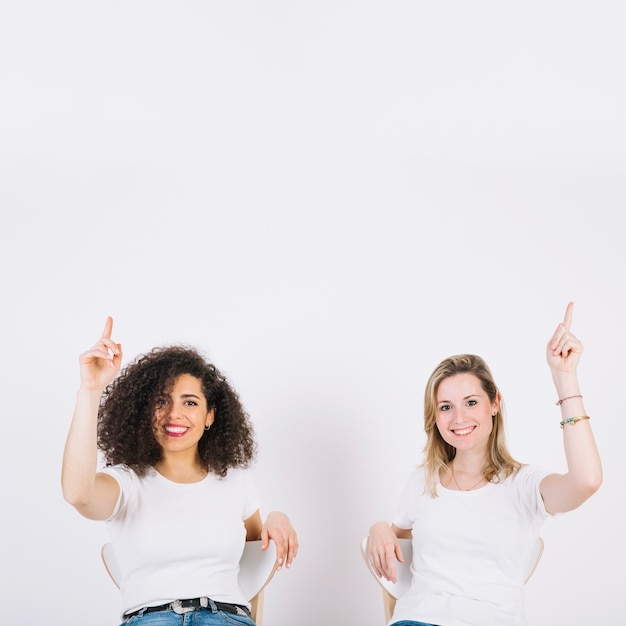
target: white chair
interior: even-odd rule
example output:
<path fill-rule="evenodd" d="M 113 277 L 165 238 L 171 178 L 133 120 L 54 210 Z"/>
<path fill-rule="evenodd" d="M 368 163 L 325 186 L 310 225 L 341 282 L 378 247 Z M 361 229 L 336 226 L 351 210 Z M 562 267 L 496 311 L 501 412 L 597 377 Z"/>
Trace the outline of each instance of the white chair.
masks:
<path fill-rule="evenodd" d="M 386 623 L 390 621 L 394 611 L 396 600 L 409 589 L 411 582 L 411 577 L 410 566 L 412 558 L 412 543 L 411 539 L 398 539 L 404 560 L 404 563 L 396 562 L 397 582 L 395 583 L 387 580 L 383 577 L 379 578 L 376 573 L 369 559 L 368 552 L 369 537 L 365 536 L 361 542 L 361 552 L 369 571 L 382 588 L 383 598 L 383 604 Z"/>
<path fill-rule="evenodd" d="M 240 562 L 239 584 L 251 607 L 252 618 L 258 626 L 262 626 L 264 598 L 264 591 L 276 571 L 276 548 L 272 541 L 266 551 L 261 551 L 261 540 L 246 542 Z M 115 585 L 120 588 L 121 571 L 112 544 L 107 543 L 102 546 L 101 557 L 107 572 Z"/>
<path fill-rule="evenodd" d="M 383 592 L 383 604 L 386 623 L 390 621 L 393 615 L 397 599 L 401 597 L 410 587 L 412 578 L 410 567 L 413 554 L 412 543 L 412 539 L 398 539 L 404 560 L 404 563 L 396 562 L 397 580 L 396 584 L 383 578 L 379 578 L 372 567 L 368 554 L 368 547 L 369 537 L 364 537 L 361 542 L 361 553 L 370 572 L 382 588 Z M 536 569 L 543 553 L 544 545 L 543 541 L 540 537 L 536 544 L 532 561 L 532 566 L 525 581 L 526 584 Z"/>

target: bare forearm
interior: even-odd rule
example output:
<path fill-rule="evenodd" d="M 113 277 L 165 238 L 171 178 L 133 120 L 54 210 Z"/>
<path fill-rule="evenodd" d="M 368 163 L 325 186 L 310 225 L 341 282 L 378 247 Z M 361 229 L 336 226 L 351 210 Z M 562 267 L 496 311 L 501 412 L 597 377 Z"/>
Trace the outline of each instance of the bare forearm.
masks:
<path fill-rule="evenodd" d="M 593 434 L 590 419 L 585 419 L 569 423 L 568 420 L 587 416 L 577 377 L 574 373 L 566 376 L 554 377 L 555 386 L 560 403 L 561 417 L 563 424 L 563 440 L 568 472 L 575 486 L 585 491 L 591 489 L 592 494 L 599 486 L 602 480 L 602 470 L 600 457 Z"/>
<path fill-rule="evenodd" d="M 575 371 L 553 376 L 561 410 L 561 419 L 563 430 L 563 441 L 567 467 L 567 473 L 549 475 L 542 481 L 541 490 L 547 510 L 552 513 L 566 512 L 579 506 L 598 490 L 602 481 L 602 466 L 589 419 L 579 419 L 587 416 Z"/>

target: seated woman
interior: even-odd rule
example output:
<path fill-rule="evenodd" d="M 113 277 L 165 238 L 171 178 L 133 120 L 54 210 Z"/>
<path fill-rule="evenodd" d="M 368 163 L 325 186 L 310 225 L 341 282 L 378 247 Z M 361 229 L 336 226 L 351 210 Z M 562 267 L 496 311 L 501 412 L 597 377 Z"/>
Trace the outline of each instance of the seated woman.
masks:
<path fill-rule="evenodd" d="M 121 371 L 122 346 L 111 339 L 112 319 L 107 317 L 104 332 L 96 344 L 79 357 L 81 380 L 63 459 L 62 486 L 65 499 L 87 518 L 106 521 L 122 572 L 121 585 L 124 624 L 170 626 L 190 623 L 184 614 L 194 612 L 195 626 L 252 625 L 248 604 L 238 585 L 239 560 L 246 540 L 262 539 L 262 549 L 267 549 L 270 539 L 276 543 L 277 568 L 290 567 L 298 549 L 297 536 L 286 514 L 271 511 L 263 523 L 249 467 L 255 452 L 253 429 L 236 392 L 214 365 L 206 361 L 194 348 L 175 346 L 155 349 L 137 359 Z M 98 449 L 103 454 L 106 466 L 98 472 Z"/>
<path fill-rule="evenodd" d="M 424 416 L 427 439 L 424 462 L 409 476 L 394 523 L 379 522 L 370 527 L 369 557 L 376 574 L 394 582 L 396 578 L 396 559 L 404 562 L 398 538 L 412 538 L 411 588 L 397 601 L 391 623 L 395 626 L 522 626 L 526 624 L 523 602 L 523 586 L 533 562 L 540 529 L 547 515 L 566 512 L 578 507 L 598 489 L 602 480 L 601 464 L 588 417 L 585 413 L 577 375 L 582 344 L 570 331 L 573 307 L 570 302 L 563 323 L 559 324 L 547 347 L 547 358 L 558 397 L 561 414 L 567 470 L 565 474 L 549 473 L 537 467 L 522 465 L 511 456 L 505 442 L 501 395 L 485 362 L 475 355 L 459 355 L 443 360 L 431 375 L 426 386 Z"/>

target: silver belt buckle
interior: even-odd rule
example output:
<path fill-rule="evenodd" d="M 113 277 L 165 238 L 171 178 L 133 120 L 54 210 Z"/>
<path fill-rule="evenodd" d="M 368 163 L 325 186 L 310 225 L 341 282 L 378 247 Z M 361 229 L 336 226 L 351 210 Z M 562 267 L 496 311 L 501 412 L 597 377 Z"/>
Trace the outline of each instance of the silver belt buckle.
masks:
<path fill-rule="evenodd" d="M 181 600 L 174 600 L 170 605 L 171 608 L 175 613 L 180 614 L 184 614 L 188 612 L 191 612 L 195 610 L 194 607 L 183 607 L 182 604 Z"/>

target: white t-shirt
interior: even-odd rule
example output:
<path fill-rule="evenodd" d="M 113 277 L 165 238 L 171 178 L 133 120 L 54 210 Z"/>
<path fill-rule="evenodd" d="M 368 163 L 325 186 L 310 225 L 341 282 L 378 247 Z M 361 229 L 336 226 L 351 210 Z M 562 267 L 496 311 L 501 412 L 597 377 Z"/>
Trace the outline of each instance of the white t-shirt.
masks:
<path fill-rule="evenodd" d="M 412 582 L 410 589 L 397 601 L 392 621 L 413 620 L 444 626 L 520 626 L 526 625 L 524 609 L 524 583 L 533 566 L 540 529 L 547 516 L 538 485 L 548 473 L 534 466 L 524 466 L 519 472 L 500 483 L 491 483 L 472 491 L 454 491 L 437 484 L 438 497 L 433 498 L 424 493 L 424 470 L 420 467 L 409 476 L 394 523 L 399 528 L 412 530 L 413 559 L 411 564 Z"/>
<path fill-rule="evenodd" d="M 211 473 L 200 482 L 188 484 L 174 483 L 152 469 L 141 480 L 134 471 L 124 466 L 113 466 L 103 470 L 119 482 L 121 494 L 113 514 L 106 522 L 122 573 L 121 583 L 122 605 L 125 613 L 147 606 L 156 606 L 177 600 L 207 596 L 218 602 L 248 604 L 238 585 L 239 563 L 245 543 L 244 521 L 258 510 L 258 500 L 249 471 L 231 468 L 223 479 Z"/>

